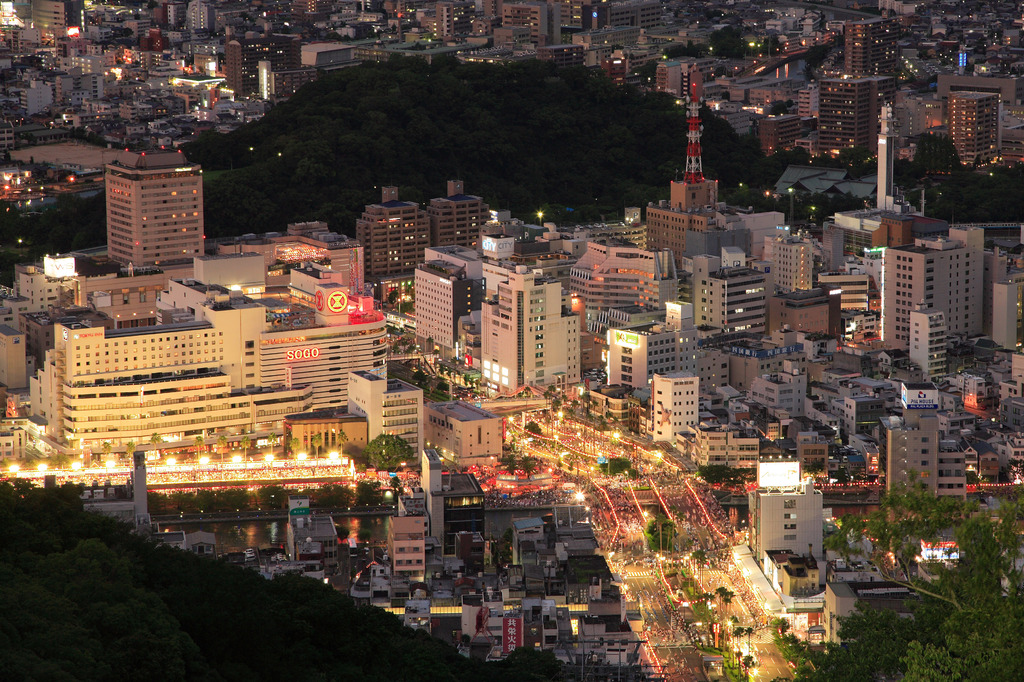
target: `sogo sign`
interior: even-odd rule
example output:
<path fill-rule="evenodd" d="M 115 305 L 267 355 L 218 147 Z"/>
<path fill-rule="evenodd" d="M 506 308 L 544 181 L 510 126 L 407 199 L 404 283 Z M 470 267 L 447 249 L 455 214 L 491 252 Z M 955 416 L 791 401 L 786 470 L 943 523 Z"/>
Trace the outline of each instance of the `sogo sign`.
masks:
<path fill-rule="evenodd" d="M 286 361 L 305 360 L 318 358 L 320 355 L 320 349 L 313 347 L 305 347 L 307 348 L 302 348 L 287 350 L 285 356 Z"/>

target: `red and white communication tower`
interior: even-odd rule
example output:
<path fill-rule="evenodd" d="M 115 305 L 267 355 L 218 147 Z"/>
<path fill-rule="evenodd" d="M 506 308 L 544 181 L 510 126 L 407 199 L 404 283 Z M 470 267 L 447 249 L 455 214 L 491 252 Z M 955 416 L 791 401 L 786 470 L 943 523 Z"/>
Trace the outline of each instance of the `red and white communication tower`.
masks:
<path fill-rule="evenodd" d="M 687 143 L 687 153 L 684 182 L 688 184 L 703 183 L 705 178 L 702 171 L 701 150 L 700 140 L 702 129 L 699 116 L 700 99 L 698 95 L 697 84 L 690 82 L 690 99 L 687 105 L 688 120 Z"/>

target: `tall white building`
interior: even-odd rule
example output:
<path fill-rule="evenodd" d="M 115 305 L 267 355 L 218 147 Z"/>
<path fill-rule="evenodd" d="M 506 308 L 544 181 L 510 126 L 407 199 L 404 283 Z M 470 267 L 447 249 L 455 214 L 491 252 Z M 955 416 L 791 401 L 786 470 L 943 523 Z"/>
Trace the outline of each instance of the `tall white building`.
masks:
<path fill-rule="evenodd" d="M 980 228 L 950 229 L 950 238 L 918 239 L 914 245 L 890 248 L 885 251 L 882 282 L 883 310 L 883 339 L 887 346 L 907 350 L 911 339 L 911 314 L 920 304 L 944 314 L 948 335 L 966 337 L 982 333 L 984 288 L 983 235 Z"/>
<path fill-rule="evenodd" d="M 608 346 L 607 379 L 609 385 L 625 385 L 637 388 L 647 388 L 655 375 L 683 371 L 695 373 L 697 369 L 697 332 L 692 326 L 692 321 L 688 320 L 687 328 L 675 329 L 668 324 L 656 323 L 607 330 L 606 335 Z"/>
<path fill-rule="evenodd" d="M 910 313 L 910 339 L 908 353 L 911 360 L 921 368 L 926 379 L 932 380 L 945 374 L 947 368 L 946 345 L 947 339 L 945 315 L 942 311 L 929 309 L 922 304 L 915 310 Z"/>
<path fill-rule="evenodd" d="M 721 257 L 702 255 L 693 258 L 693 284 L 694 322 L 698 327 L 707 326 L 718 328 L 725 332 L 741 331 L 764 332 L 767 314 L 766 274 L 747 267 L 721 267 Z"/>
<path fill-rule="evenodd" d="M 1018 349 L 1024 345 L 1024 272 L 1017 271 L 997 280 L 993 283 L 992 300 L 992 339 L 1003 348 Z"/>
<path fill-rule="evenodd" d="M 700 400 L 699 378 L 691 372 L 672 372 L 665 374 L 654 374 L 651 387 L 651 416 L 649 430 L 652 439 L 657 442 L 675 442 L 676 434 L 687 432 L 690 426 L 697 426 Z"/>
<path fill-rule="evenodd" d="M 813 246 L 810 239 L 799 236 L 780 236 L 778 237 L 765 237 L 764 244 L 763 260 L 770 262 L 772 279 L 777 291 L 787 292 L 811 289 L 813 285 Z"/>
<path fill-rule="evenodd" d="M 423 390 L 397 379 L 389 379 L 367 371 L 356 371 L 349 374 L 348 413 L 367 417 L 367 438 L 370 442 L 380 434 L 398 435 L 408 442 L 417 456 L 424 446 L 423 431 Z"/>
<path fill-rule="evenodd" d="M 777 487 L 761 487 L 749 493 L 749 506 L 752 520 L 750 538 L 750 547 L 758 563 L 764 567 L 768 552 L 778 550 L 789 550 L 802 555 L 809 554 L 818 561 L 822 561 L 823 517 L 823 494 L 814 488 L 811 480 L 797 481 Z M 819 581 L 824 583 L 825 571 L 820 570 Z"/>
<path fill-rule="evenodd" d="M 498 284 L 496 297 L 484 302 L 481 309 L 481 352 L 483 379 L 487 387 L 500 393 L 514 392 L 525 386 L 566 386 L 580 381 L 580 338 L 579 317 L 571 312 L 570 306 L 558 280 L 538 276 L 525 266 L 517 266 L 516 271 L 509 273 L 507 281 Z"/>

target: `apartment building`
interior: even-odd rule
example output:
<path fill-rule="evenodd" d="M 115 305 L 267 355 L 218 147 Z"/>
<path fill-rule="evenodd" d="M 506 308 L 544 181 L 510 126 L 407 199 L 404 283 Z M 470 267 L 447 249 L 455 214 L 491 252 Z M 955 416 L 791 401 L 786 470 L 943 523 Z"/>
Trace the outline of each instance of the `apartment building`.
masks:
<path fill-rule="evenodd" d="M 297 69 L 301 66 L 300 53 L 300 40 L 295 36 L 278 35 L 264 36 L 246 34 L 245 36 L 232 38 L 226 42 L 224 48 L 225 60 L 224 69 L 227 87 L 239 96 L 249 96 L 260 92 L 260 61 L 269 62 L 272 71 L 280 71 Z"/>
<path fill-rule="evenodd" d="M 425 575 L 425 539 L 428 527 L 428 518 L 424 515 L 399 515 L 391 517 L 388 529 L 387 544 L 388 553 L 392 561 L 392 571 L 394 575 L 406 578 L 411 581 L 422 581 Z"/>
<path fill-rule="evenodd" d="M 918 239 L 914 245 L 891 248 L 885 252 L 883 266 L 883 338 L 888 346 L 905 350 L 909 347 L 911 335 L 910 314 L 921 304 L 944 314 L 948 335 L 964 337 L 982 333 L 984 287 L 983 282 L 983 235 L 981 229 L 950 229 L 950 238 Z"/>
<path fill-rule="evenodd" d="M 860 21 L 846 21 L 844 27 L 844 42 L 843 59 L 844 73 L 851 76 L 895 75 L 899 69 L 899 46 L 900 24 L 897 18 L 878 17 Z"/>
<path fill-rule="evenodd" d="M 430 246 L 444 246 L 455 245 L 474 249 L 478 247 L 482 228 L 490 218 L 490 208 L 480 196 L 469 195 L 464 192 L 464 184 L 460 179 L 447 182 L 447 196 L 432 199 L 425 210 L 430 224 Z"/>
<path fill-rule="evenodd" d="M 160 265 L 176 261 L 188 261 L 204 253 L 203 185 L 200 165 L 189 162 L 181 151 L 157 151 L 136 153 L 128 151 L 121 152 L 114 161 L 106 165 L 105 181 L 108 255 L 113 260 L 126 266 Z"/>
<path fill-rule="evenodd" d="M 693 258 L 693 283 L 694 323 L 699 327 L 707 326 L 720 329 L 724 332 L 746 331 L 753 332 L 764 332 L 767 314 L 767 290 L 765 273 L 746 267 L 722 267 L 721 257 L 704 255 Z"/>
<path fill-rule="evenodd" d="M 818 151 L 824 153 L 837 154 L 840 150 L 856 146 L 864 147 L 874 152 L 877 146 L 877 137 L 879 130 L 879 114 L 884 103 L 892 101 L 895 91 L 895 80 L 886 76 L 873 76 L 854 78 L 845 76 L 840 78 L 824 78 L 819 81 L 819 98 Z"/>
<path fill-rule="evenodd" d="M 1000 98 L 998 94 L 981 92 L 957 91 L 950 93 L 948 101 L 948 131 L 961 162 L 965 164 L 984 163 L 992 160 L 999 154 Z"/>
<path fill-rule="evenodd" d="M 515 272 L 509 272 L 507 280 L 497 285 L 497 296 L 483 302 L 481 309 L 481 353 L 484 384 L 492 390 L 502 393 L 516 392 L 523 386 L 567 386 L 580 381 L 580 317 L 571 311 L 567 296 L 563 297 L 561 283 L 557 280 L 536 275 L 525 266 L 517 266 Z"/>
<path fill-rule="evenodd" d="M 921 303 L 910 314 L 910 340 L 908 346 L 908 353 L 911 359 L 922 371 L 926 380 L 934 380 L 946 374 L 947 368 L 947 332 L 944 312 L 930 309 Z"/>
<path fill-rule="evenodd" d="M 799 235 L 794 236 L 765 237 L 762 259 L 771 263 L 772 282 L 776 291 L 786 292 L 811 289 L 813 285 L 814 248 L 810 239 Z"/>
<path fill-rule="evenodd" d="M 430 246 L 430 219 L 417 203 L 398 200 L 398 187 L 387 186 L 382 188 L 382 199 L 380 203 L 367 205 L 360 219 L 356 220 L 356 239 L 364 246 L 365 270 L 367 278 L 378 278 L 412 273 L 418 264 L 423 262 L 424 249 Z"/>

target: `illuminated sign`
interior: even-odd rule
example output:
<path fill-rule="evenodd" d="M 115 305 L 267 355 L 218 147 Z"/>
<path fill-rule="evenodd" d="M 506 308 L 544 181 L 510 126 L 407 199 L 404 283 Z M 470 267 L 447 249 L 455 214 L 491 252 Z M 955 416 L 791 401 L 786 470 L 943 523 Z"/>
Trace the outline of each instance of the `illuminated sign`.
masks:
<path fill-rule="evenodd" d="M 931 384 L 913 385 L 902 384 L 902 389 L 901 394 L 903 409 L 938 409 L 938 390 Z"/>
<path fill-rule="evenodd" d="M 514 249 L 514 238 L 504 238 L 484 237 L 481 243 L 483 252 L 512 252 Z"/>
<path fill-rule="evenodd" d="M 285 357 L 286 361 L 305 360 L 318 358 L 320 355 L 320 349 L 315 347 L 307 347 L 305 348 L 293 349 L 286 351 Z"/>
<path fill-rule="evenodd" d="M 57 278 L 64 278 L 77 276 L 75 261 L 74 257 L 54 258 L 47 256 L 44 259 L 44 273 L 46 277 Z"/>
<path fill-rule="evenodd" d="M 928 561 L 955 561 L 959 559 L 959 549 L 958 544 L 954 541 L 942 541 L 930 542 L 923 540 L 921 542 L 921 558 Z"/>
<path fill-rule="evenodd" d="M 791 488 L 797 486 L 800 482 L 800 466 L 798 461 L 766 461 L 758 463 L 758 487 L 763 488 Z"/>
<path fill-rule="evenodd" d="M 344 312 L 348 307 L 348 297 L 346 293 L 342 291 L 332 291 L 327 298 L 326 305 L 329 312 L 336 313 Z"/>
<path fill-rule="evenodd" d="M 80 27 L 76 26 L 71 26 L 67 28 L 67 36 L 70 38 L 80 38 Z"/>
<path fill-rule="evenodd" d="M 179 167 L 174 169 L 176 173 L 177 172 L 191 172 L 194 170 L 190 167 Z"/>
<path fill-rule="evenodd" d="M 306 342 L 306 336 L 300 336 L 298 337 L 294 337 L 271 339 L 265 339 L 261 342 L 264 344 L 271 345 Z"/>
<path fill-rule="evenodd" d="M 322 291 L 318 290 L 315 295 L 315 306 L 317 310 L 323 311 L 325 307 L 325 297 Z"/>
<path fill-rule="evenodd" d="M 509 653 L 515 649 L 523 646 L 523 619 L 516 617 L 503 617 L 503 638 L 502 647 L 505 654 Z"/>
<path fill-rule="evenodd" d="M 639 336 L 637 333 L 618 331 L 614 331 L 614 340 L 616 344 L 636 349 L 639 345 Z"/>

